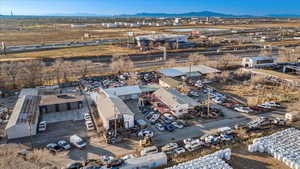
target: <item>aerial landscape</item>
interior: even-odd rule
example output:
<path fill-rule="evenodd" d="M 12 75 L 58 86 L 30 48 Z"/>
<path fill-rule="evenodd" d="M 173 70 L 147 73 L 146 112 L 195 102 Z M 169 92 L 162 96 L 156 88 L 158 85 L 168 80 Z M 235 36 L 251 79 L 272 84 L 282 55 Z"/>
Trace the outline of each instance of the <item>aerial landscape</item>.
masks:
<path fill-rule="evenodd" d="M 185 0 L 162 1 L 158 0 L 112 0 L 108 1 L 86 0 L 0 0 L 0 169 L 177 169 L 300 169 L 300 2 L 293 0 L 279 1 L 267 0 L 263 1 L 255 0 Z"/>

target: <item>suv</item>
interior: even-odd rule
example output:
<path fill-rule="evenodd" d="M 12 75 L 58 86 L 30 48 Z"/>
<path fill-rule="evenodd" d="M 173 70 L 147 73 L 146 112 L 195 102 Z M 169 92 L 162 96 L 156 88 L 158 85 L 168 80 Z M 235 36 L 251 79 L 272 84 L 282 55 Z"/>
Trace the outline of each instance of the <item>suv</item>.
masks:
<path fill-rule="evenodd" d="M 43 122 L 40 122 L 38 127 L 38 131 L 46 131 L 47 126 L 47 122 L 45 121 L 41 121 Z"/>

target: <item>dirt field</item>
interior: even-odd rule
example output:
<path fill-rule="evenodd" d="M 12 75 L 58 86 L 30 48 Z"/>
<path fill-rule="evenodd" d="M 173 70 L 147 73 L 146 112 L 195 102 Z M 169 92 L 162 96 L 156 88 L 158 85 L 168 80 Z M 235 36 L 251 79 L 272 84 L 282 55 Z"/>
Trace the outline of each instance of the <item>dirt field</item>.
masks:
<path fill-rule="evenodd" d="M 279 161 L 272 157 L 262 153 L 249 153 L 247 150 L 247 145 L 241 145 L 241 146 L 237 148 L 232 150 L 232 154 L 231 159 L 228 163 L 235 169 L 288 169 L 290 168 L 283 163 Z"/>
<path fill-rule="evenodd" d="M 10 54 L 5 56 L 7 57 L 2 57 L 1 60 L 9 59 L 14 58 L 59 58 L 57 57 L 63 58 L 78 57 L 95 56 L 99 56 L 117 54 L 119 55 L 132 54 L 139 52 L 138 50 L 128 48 L 124 48 L 116 46 L 110 45 L 100 45 L 98 46 L 90 46 L 80 47 L 70 48 L 51 50 L 44 51 L 28 52 L 21 53 L 15 54 Z"/>

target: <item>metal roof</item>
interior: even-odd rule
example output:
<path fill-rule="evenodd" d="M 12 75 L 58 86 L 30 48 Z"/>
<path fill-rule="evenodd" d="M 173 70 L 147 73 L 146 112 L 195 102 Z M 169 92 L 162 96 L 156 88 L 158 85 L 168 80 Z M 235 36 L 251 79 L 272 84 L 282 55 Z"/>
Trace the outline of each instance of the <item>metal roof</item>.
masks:
<path fill-rule="evenodd" d="M 184 104 L 188 104 L 190 106 L 194 106 L 198 104 L 195 100 L 187 96 L 182 94 L 176 90 L 174 89 L 167 89 L 161 88 L 155 92 L 154 93 L 155 96 L 159 99 L 165 104 L 173 108 Z"/>
<path fill-rule="evenodd" d="M 203 65 L 192 65 L 194 66 L 189 67 L 191 66 L 181 67 L 177 67 L 173 68 L 185 74 L 186 74 L 190 72 L 198 72 L 202 74 L 217 73 L 221 72 L 220 71 L 214 68 Z"/>
<path fill-rule="evenodd" d="M 26 123 L 30 122 L 33 123 L 37 120 L 34 119 L 38 118 L 39 104 L 40 100 L 40 96 L 34 96 L 26 95 L 28 96 L 24 96 L 18 99 L 16 104 L 13 110 L 12 114 L 6 127 L 6 129 L 7 129 L 16 125 L 19 123 Z"/>
<path fill-rule="evenodd" d="M 165 75 L 166 76 L 170 77 L 174 77 L 186 75 L 194 72 L 195 73 L 208 74 L 213 73 L 217 73 L 221 72 L 220 70 L 210 67 L 203 65 L 194 65 L 192 66 L 180 67 L 168 68 L 159 70 L 159 72 Z M 201 75 L 199 74 L 191 74 L 194 75 Z"/>
<path fill-rule="evenodd" d="M 81 97 L 77 95 L 66 94 L 62 94 L 60 95 L 42 95 L 41 98 L 40 104 L 41 106 L 46 105 L 50 105 L 66 103 L 78 102 L 81 101 Z"/>
<path fill-rule="evenodd" d="M 168 77 L 176 77 L 185 75 L 185 73 L 183 73 L 183 72 L 173 68 L 168 68 L 164 69 L 160 69 L 159 72 Z"/>
<path fill-rule="evenodd" d="M 110 95 L 104 92 L 100 92 L 97 98 L 96 103 L 98 111 L 98 112 L 102 118 L 103 118 L 106 120 L 111 120 L 116 118 L 114 117 L 125 114 L 134 115 L 134 114 L 129 108 L 118 96 Z"/>
<path fill-rule="evenodd" d="M 142 93 L 142 92 L 139 86 L 135 85 L 136 86 L 128 86 L 113 88 L 104 89 L 106 93 L 111 94 L 109 95 L 123 96 L 127 95 L 138 94 Z"/>
<path fill-rule="evenodd" d="M 21 90 L 20 93 L 18 97 L 21 98 L 24 96 L 29 95 L 33 96 L 37 96 L 39 94 L 39 90 L 36 88 L 25 88 Z"/>

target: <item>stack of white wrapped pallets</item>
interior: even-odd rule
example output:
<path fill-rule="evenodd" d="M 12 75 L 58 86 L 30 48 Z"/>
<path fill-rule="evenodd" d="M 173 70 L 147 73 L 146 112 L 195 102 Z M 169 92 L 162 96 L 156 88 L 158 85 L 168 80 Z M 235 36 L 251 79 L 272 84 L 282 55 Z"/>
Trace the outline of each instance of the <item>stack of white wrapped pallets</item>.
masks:
<path fill-rule="evenodd" d="M 232 169 L 232 167 L 230 166 L 224 161 L 221 159 L 230 160 L 231 153 L 231 149 L 224 149 L 226 150 L 221 150 L 209 155 L 199 158 L 183 163 L 177 165 L 172 167 L 166 169 Z"/>
<path fill-rule="evenodd" d="M 300 169 L 300 130 L 294 128 L 290 128 L 273 134 L 269 136 L 259 138 L 254 140 L 252 145 L 248 145 L 248 151 L 251 152 L 265 152 L 269 154 L 275 158 L 283 162 L 291 168 L 294 169 Z"/>

